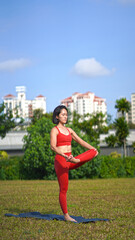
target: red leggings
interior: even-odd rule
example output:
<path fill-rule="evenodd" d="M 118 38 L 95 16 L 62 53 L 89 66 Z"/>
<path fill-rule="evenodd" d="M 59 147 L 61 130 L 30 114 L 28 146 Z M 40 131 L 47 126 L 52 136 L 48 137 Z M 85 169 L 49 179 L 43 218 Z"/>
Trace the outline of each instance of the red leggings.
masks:
<path fill-rule="evenodd" d="M 55 169 L 59 184 L 60 189 L 59 196 L 59 200 L 61 208 L 64 214 L 68 213 L 67 208 L 67 200 L 66 195 L 68 188 L 68 176 L 69 170 L 74 169 L 75 169 L 81 166 L 85 163 L 91 160 L 97 155 L 97 151 L 95 149 L 91 149 L 75 157 L 75 158 L 80 159 L 80 161 L 79 163 L 75 163 L 67 162 L 65 158 L 60 155 L 56 154 L 55 159 Z M 67 155 L 71 155 L 71 153 L 64 153 Z"/>

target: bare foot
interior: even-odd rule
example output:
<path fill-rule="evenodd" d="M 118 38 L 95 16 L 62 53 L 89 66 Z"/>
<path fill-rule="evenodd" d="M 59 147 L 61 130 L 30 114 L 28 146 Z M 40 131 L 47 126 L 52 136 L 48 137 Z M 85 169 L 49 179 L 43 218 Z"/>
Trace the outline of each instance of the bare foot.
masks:
<path fill-rule="evenodd" d="M 65 221 L 78 222 L 76 220 L 69 216 L 69 214 L 65 214 L 64 217 Z"/>
<path fill-rule="evenodd" d="M 68 158 L 67 162 L 75 163 L 79 163 L 80 161 L 80 159 L 77 159 L 73 157 L 69 159 Z"/>

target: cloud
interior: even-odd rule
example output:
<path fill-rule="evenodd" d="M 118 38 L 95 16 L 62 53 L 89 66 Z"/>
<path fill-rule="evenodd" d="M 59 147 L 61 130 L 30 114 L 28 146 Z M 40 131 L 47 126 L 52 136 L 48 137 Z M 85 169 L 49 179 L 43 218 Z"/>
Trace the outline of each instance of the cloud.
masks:
<path fill-rule="evenodd" d="M 82 77 L 89 78 L 101 76 L 111 75 L 114 71 L 114 69 L 110 70 L 105 67 L 99 62 L 94 59 L 96 58 L 91 58 L 87 59 L 80 59 L 74 66 L 72 70 L 73 73 Z"/>
<path fill-rule="evenodd" d="M 21 59 L 15 59 L 9 60 L 2 62 L 0 62 L 0 71 L 7 71 L 12 72 L 18 69 L 24 68 L 28 66 L 30 66 L 31 62 L 29 59 L 19 58 Z"/>

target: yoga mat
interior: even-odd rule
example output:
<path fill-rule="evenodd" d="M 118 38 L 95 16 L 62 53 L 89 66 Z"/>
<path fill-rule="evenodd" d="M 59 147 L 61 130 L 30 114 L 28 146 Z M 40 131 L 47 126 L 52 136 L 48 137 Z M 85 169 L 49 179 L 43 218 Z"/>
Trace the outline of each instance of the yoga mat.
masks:
<path fill-rule="evenodd" d="M 39 212 L 28 212 L 26 213 L 21 213 L 17 215 L 11 214 L 9 213 L 5 214 L 5 216 L 10 217 L 25 218 L 35 218 L 49 220 L 56 220 L 65 221 L 64 218 L 65 217 L 61 215 L 51 214 L 42 214 Z M 74 218 L 77 222 L 78 223 L 86 223 L 100 221 L 109 221 L 109 219 L 95 218 L 86 219 L 81 216 L 72 216 L 70 217 Z M 75 224 L 76 222 L 74 222 Z"/>

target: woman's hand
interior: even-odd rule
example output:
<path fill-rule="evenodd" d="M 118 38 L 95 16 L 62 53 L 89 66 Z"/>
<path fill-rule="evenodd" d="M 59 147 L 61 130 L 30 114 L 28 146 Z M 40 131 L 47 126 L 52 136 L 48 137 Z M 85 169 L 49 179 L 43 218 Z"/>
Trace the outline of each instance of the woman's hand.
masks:
<path fill-rule="evenodd" d="M 66 161 L 70 161 L 73 157 L 73 155 L 69 155 L 68 157 L 68 155 L 64 155 L 64 159 L 65 157 Z"/>
<path fill-rule="evenodd" d="M 79 163 L 80 161 L 80 159 L 74 158 L 73 155 L 67 156 L 68 158 L 65 160 L 68 162 L 75 163 Z"/>

